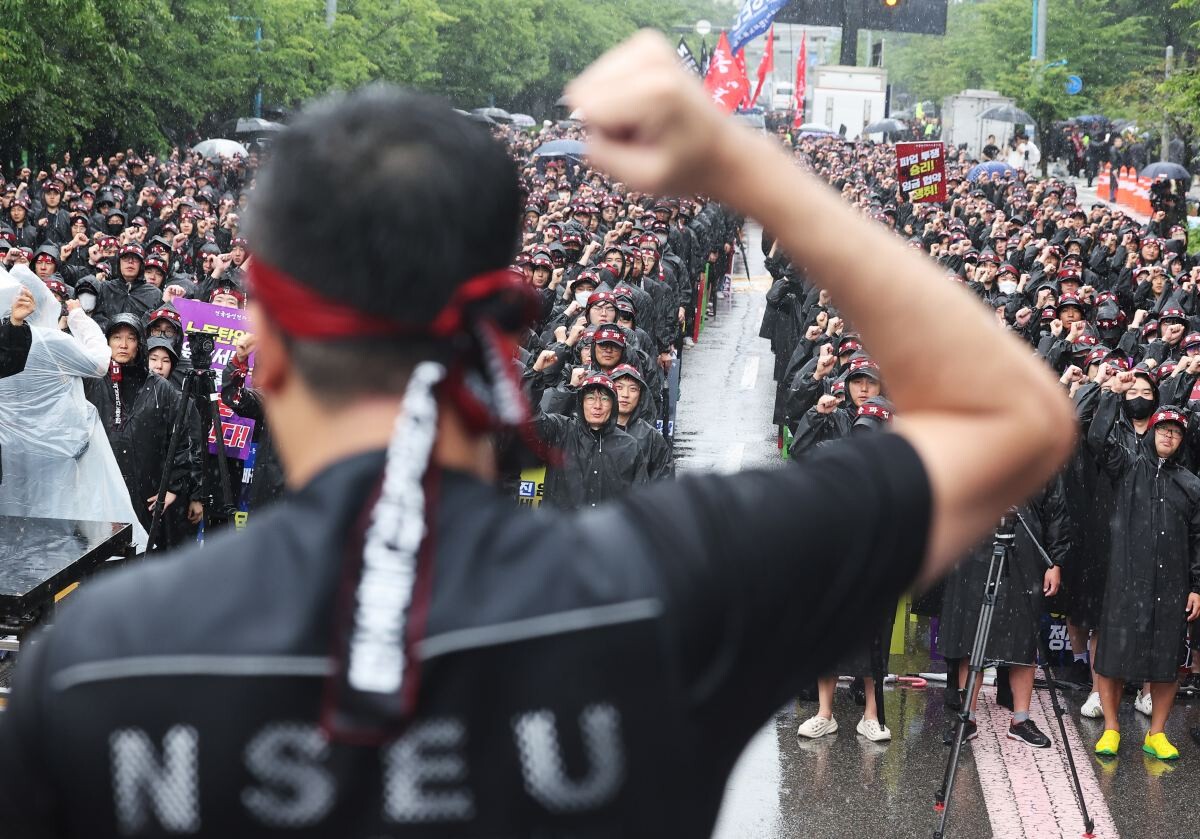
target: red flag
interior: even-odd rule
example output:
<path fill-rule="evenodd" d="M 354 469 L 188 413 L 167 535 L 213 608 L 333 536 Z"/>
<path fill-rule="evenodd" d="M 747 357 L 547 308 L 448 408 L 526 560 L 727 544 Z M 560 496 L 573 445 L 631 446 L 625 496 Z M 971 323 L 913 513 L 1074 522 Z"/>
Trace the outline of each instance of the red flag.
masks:
<path fill-rule="evenodd" d="M 806 94 L 806 71 L 807 63 L 806 32 L 802 37 L 802 42 L 797 62 L 795 81 L 795 114 L 793 122 L 793 128 L 799 128 L 803 122 L 804 106 Z"/>
<path fill-rule="evenodd" d="M 737 62 L 731 54 L 727 35 L 722 31 L 718 42 L 711 55 L 705 81 L 705 87 L 714 103 L 729 113 L 735 110 L 745 98 L 748 92 L 748 84 L 743 67 L 739 74 Z"/>
<path fill-rule="evenodd" d="M 740 84 L 740 90 L 743 91 L 741 100 L 738 103 L 737 108 L 748 107 L 750 91 L 747 72 L 744 49 L 739 49 L 734 55 L 737 72 L 737 78 Z"/>
<path fill-rule="evenodd" d="M 759 65 L 758 72 L 757 86 L 750 101 L 750 106 L 753 107 L 759 98 L 767 76 L 774 68 L 773 31 L 773 23 L 767 33 L 766 38 L 767 38 L 762 60 Z"/>

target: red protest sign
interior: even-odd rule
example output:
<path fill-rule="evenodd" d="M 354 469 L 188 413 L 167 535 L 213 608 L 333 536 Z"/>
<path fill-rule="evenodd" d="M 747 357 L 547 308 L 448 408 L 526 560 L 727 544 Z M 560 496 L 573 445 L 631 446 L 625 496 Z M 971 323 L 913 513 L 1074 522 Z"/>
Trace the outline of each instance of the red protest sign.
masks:
<path fill-rule="evenodd" d="M 930 202 L 944 202 L 947 198 L 944 143 L 940 142 L 901 142 L 896 144 L 897 174 L 902 193 L 911 203 Z"/>

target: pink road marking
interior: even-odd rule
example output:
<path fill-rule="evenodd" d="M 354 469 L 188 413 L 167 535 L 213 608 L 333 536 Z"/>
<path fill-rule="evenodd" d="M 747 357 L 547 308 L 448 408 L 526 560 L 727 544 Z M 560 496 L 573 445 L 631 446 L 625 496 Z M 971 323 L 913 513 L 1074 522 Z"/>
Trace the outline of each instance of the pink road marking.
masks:
<path fill-rule="evenodd" d="M 1084 825 L 1075 797 L 1068 765 L 1060 740 L 1061 736 L 1049 697 L 1044 690 L 1035 690 L 1030 714 L 1039 728 L 1052 739 L 1050 749 L 1034 749 L 1006 737 L 1012 713 L 995 704 L 995 688 L 983 687 L 977 710 L 979 737 L 970 744 L 995 837 L 1006 839 L 1077 839 L 1083 835 Z M 1118 833 L 1096 778 L 1089 746 L 1082 741 L 1070 716 L 1065 719 L 1068 740 L 1080 778 L 1085 803 L 1095 825 L 1094 834 L 1099 839 L 1118 839 Z M 1070 702 L 1070 698 L 1060 696 L 1060 702 Z"/>

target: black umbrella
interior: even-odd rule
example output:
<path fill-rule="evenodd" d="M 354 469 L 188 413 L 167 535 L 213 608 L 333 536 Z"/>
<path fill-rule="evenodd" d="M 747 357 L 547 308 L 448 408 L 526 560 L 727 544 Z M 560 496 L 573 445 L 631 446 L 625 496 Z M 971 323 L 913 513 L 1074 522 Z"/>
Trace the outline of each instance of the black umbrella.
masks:
<path fill-rule="evenodd" d="M 1000 105 L 988 109 L 980 114 L 979 119 L 984 120 L 990 120 L 1020 124 L 1032 124 L 1036 121 L 1027 113 L 1012 105 Z"/>
<path fill-rule="evenodd" d="M 891 118 L 887 118 L 874 122 L 864 127 L 861 133 L 865 134 L 884 133 L 899 133 L 907 130 L 908 126 L 904 123 L 897 119 Z"/>
<path fill-rule="evenodd" d="M 1190 180 L 1191 176 L 1187 169 L 1179 164 L 1163 161 L 1150 163 L 1139 172 L 1140 177 L 1156 178 L 1163 177 L 1173 180 Z"/>
<path fill-rule="evenodd" d="M 511 123 L 512 119 L 511 115 L 506 111 L 497 107 L 485 107 L 473 109 L 472 114 L 487 117 L 492 120 L 499 123 Z"/>

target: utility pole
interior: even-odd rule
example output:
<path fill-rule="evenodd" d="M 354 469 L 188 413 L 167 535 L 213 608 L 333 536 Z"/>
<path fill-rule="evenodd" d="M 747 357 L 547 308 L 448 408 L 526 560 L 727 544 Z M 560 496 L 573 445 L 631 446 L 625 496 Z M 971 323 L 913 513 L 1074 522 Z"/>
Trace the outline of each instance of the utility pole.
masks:
<path fill-rule="evenodd" d="M 1169 133 L 1169 124 L 1165 107 L 1164 110 L 1161 135 L 1161 147 L 1160 160 L 1166 161 L 1168 157 Z M 1173 46 L 1167 45 L 1165 52 L 1165 62 L 1164 81 L 1170 78 L 1172 70 L 1173 60 Z"/>
<path fill-rule="evenodd" d="M 1046 54 L 1045 50 L 1048 7 L 1049 0 L 1033 0 L 1033 12 L 1031 32 L 1031 59 L 1044 62 Z"/>
<path fill-rule="evenodd" d="M 325 15 L 327 28 L 333 29 L 337 12 L 337 0 L 326 0 L 326 11 Z"/>
<path fill-rule="evenodd" d="M 844 0 L 842 12 L 840 56 L 840 64 L 844 66 L 853 66 L 857 64 L 858 29 L 857 22 L 862 19 L 859 8 L 861 0 Z"/>

